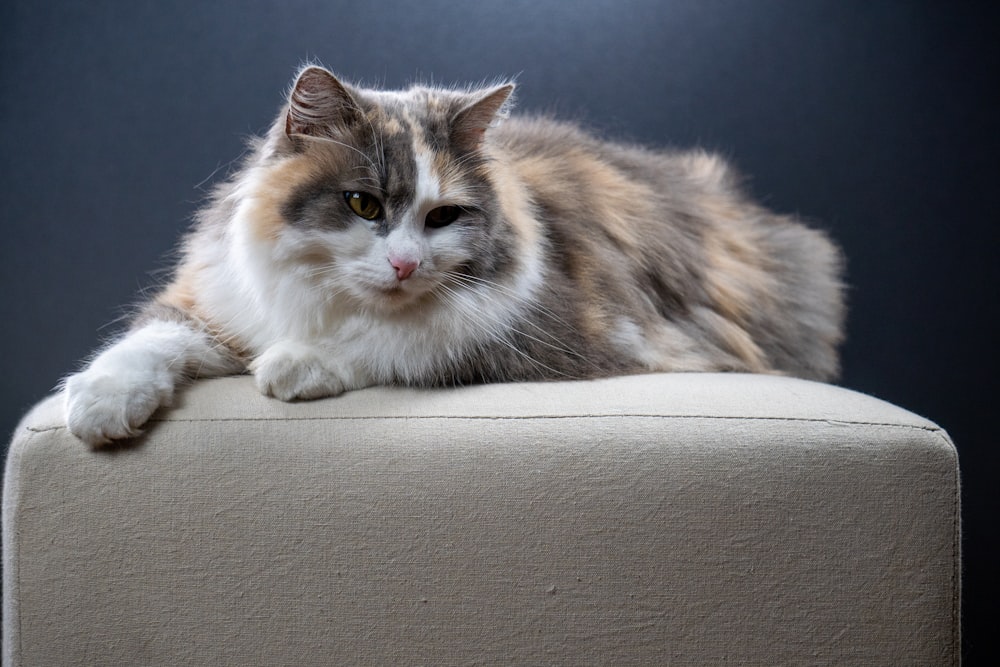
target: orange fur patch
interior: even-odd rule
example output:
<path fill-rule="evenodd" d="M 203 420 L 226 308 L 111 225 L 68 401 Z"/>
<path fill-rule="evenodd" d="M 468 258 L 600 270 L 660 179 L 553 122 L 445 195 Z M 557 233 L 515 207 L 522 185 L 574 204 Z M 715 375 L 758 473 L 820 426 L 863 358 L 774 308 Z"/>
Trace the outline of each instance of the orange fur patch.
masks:
<path fill-rule="evenodd" d="M 506 219 L 517 233 L 518 241 L 522 251 L 535 247 L 540 241 L 541 232 L 533 208 L 533 203 L 527 198 L 524 186 L 517 177 L 516 172 L 501 160 L 497 160 L 493 165 L 492 174 L 493 185 L 496 191 L 498 201 L 502 206 Z"/>
<path fill-rule="evenodd" d="M 196 292 L 190 272 L 183 272 L 176 277 L 157 298 L 159 302 L 180 310 L 186 313 L 192 313 L 195 307 L 196 301 L 195 294 Z"/>
<path fill-rule="evenodd" d="M 707 268 L 705 275 L 708 294 L 720 313 L 738 322 L 744 322 L 753 309 L 771 305 L 765 302 L 776 290 L 773 273 L 767 269 L 768 259 L 760 253 L 759 244 L 753 236 L 754 230 L 739 209 L 729 202 L 713 197 L 703 203 L 707 217 L 717 223 L 705 229 L 704 245 Z"/>
<path fill-rule="evenodd" d="M 225 334 L 222 327 L 210 317 L 199 304 L 197 298 L 197 267 L 183 266 L 173 280 L 158 296 L 156 300 L 161 303 L 185 312 L 190 317 L 207 333 L 229 349 L 240 358 L 248 359 L 251 355 L 249 347 L 235 335 Z"/>
<path fill-rule="evenodd" d="M 249 191 L 242 193 L 251 232 L 259 240 L 274 241 L 286 223 L 281 213 L 281 208 L 290 192 L 300 185 L 305 183 L 315 175 L 314 162 L 305 156 L 295 156 L 270 167 L 262 167 L 256 180 L 244 186 Z"/>
<path fill-rule="evenodd" d="M 371 119 L 373 125 L 377 123 L 379 128 L 386 135 L 397 136 L 405 131 L 402 125 L 396 118 L 386 115 L 382 115 L 375 119 Z"/>
<path fill-rule="evenodd" d="M 532 156 L 519 161 L 518 169 L 526 182 L 539 192 L 548 193 L 556 201 L 576 201 L 580 207 L 588 211 L 588 218 L 598 221 L 602 229 L 579 229 L 583 235 L 603 231 L 633 259 L 641 259 L 641 241 L 635 221 L 655 218 L 650 202 L 654 199 L 647 185 L 635 183 L 616 169 L 580 151 L 572 151 L 556 156 Z M 559 191 L 560 184 L 586 184 L 585 190 Z"/>
<path fill-rule="evenodd" d="M 632 258 L 638 259 L 641 240 L 638 235 L 637 220 L 647 220 L 655 216 L 650 206 L 653 196 L 646 185 L 636 183 L 626 178 L 617 170 L 596 160 L 582 160 L 580 166 L 583 176 L 591 186 L 590 204 L 596 219 L 600 221 L 610 237 L 616 241 Z"/>

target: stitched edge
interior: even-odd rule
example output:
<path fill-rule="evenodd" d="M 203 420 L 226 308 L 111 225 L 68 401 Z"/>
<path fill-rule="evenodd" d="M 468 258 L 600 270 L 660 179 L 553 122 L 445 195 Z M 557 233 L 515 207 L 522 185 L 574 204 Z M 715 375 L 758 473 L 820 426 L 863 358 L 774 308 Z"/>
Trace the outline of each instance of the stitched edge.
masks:
<path fill-rule="evenodd" d="M 938 429 L 937 434 L 952 453 L 954 474 L 953 497 L 953 520 L 952 553 L 953 565 L 951 575 L 952 607 L 952 664 L 957 667 L 961 664 L 962 650 L 961 604 L 962 598 L 961 573 L 961 541 L 962 537 L 961 514 L 961 472 L 957 449 L 947 433 L 942 429 Z"/>
<path fill-rule="evenodd" d="M 13 551 L 9 559 L 5 558 L 3 565 L 4 591 L 4 612 L 7 612 L 7 603 L 16 604 L 16 613 L 10 621 L 15 627 L 11 628 L 10 637 L 6 631 L 3 636 L 2 657 L 5 665 L 9 659 L 12 664 L 23 661 L 23 609 L 21 591 L 21 540 L 13 529 L 13 525 L 19 525 L 22 495 L 20 476 L 19 472 L 15 482 L 11 482 L 8 472 L 12 466 L 20 465 L 20 452 L 14 452 L 12 446 L 8 453 L 4 474 L 4 509 L 13 513 L 14 509 L 7 506 L 8 493 L 17 499 L 16 506 L 17 517 L 11 516 L 9 521 L 3 522 L 4 551 L 11 547 Z M 22 451 L 29 446 L 29 440 L 37 436 L 29 427 L 25 440 L 17 448 Z"/>
<path fill-rule="evenodd" d="M 192 423 L 334 421 L 430 420 L 468 420 L 501 421 L 584 419 L 636 418 L 641 419 L 743 421 L 771 421 L 801 423 L 826 423 L 832 425 L 889 427 L 915 430 L 944 435 L 944 430 L 938 426 L 885 422 L 803 417 L 712 415 L 673 415 L 634 413 L 598 413 L 596 414 L 556 415 L 390 415 L 324 416 L 224 417 L 184 418 L 152 418 L 146 423 Z M 39 433 L 67 429 L 64 424 L 41 427 L 25 426 L 28 431 Z M 950 447 L 954 450 L 954 445 L 944 436 Z"/>

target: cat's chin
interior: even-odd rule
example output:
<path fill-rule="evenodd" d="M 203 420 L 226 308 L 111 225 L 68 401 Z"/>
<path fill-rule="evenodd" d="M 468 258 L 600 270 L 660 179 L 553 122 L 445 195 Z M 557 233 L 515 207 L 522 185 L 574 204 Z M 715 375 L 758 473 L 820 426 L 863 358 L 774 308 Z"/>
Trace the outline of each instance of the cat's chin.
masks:
<path fill-rule="evenodd" d="M 373 289 L 369 304 L 384 312 L 392 313 L 407 309 L 424 301 L 429 292 L 425 290 L 416 289 L 397 284 L 390 286 Z"/>

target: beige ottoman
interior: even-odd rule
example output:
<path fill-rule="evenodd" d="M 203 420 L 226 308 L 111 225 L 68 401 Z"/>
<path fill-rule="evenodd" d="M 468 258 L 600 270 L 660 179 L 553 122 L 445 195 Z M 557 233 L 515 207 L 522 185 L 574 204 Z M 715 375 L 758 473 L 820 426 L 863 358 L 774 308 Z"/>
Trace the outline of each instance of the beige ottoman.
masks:
<path fill-rule="evenodd" d="M 478 386 L 448 390 L 369 389 L 326 400 L 287 404 L 261 397 L 248 377 L 201 381 L 180 393 L 175 409 L 161 412 L 134 446 L 111 452 L 90 452 L 63 428 L 58 397 L 41 403 L 19 426 L 11 447 L 3 489 L 3 648 L 5 665 L 444 665 L 448 664 L 581 665 L 950 665 L 959 663 L 959 483 L 956 452 L 946 433 L 932 423 L 884 402 L 835 387 L 785 378 L 743 375 L 678 374 L 629 377 L 590 382 Z"/>

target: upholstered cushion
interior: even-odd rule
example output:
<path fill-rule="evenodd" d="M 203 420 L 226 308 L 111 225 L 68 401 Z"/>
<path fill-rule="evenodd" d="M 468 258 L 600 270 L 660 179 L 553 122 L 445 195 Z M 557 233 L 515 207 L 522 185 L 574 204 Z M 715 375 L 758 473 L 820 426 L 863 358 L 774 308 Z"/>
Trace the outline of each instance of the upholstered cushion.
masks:
<path fill-rule="evenodd" d="M 62 427 L 58 397 L 40 404 L 20 425 L 10 451 L 3 493 L 4 653 L 7 665 L 683 664 L 938 665 L 957 663 L 959 652 L 959 497 L 956 453 L 946 434 L 934 424 L 879 400 L 835 387 L 778 377 L 677 373 L 586 382 L 481 386 L 446 390 L 370 389 L 320 401 L 286 404 L 259 396 L 249 377 L 201 381 L 180 393 L 175 409 L 161 411 L 134 446 L 107 452 L 91 452 Z"/>

